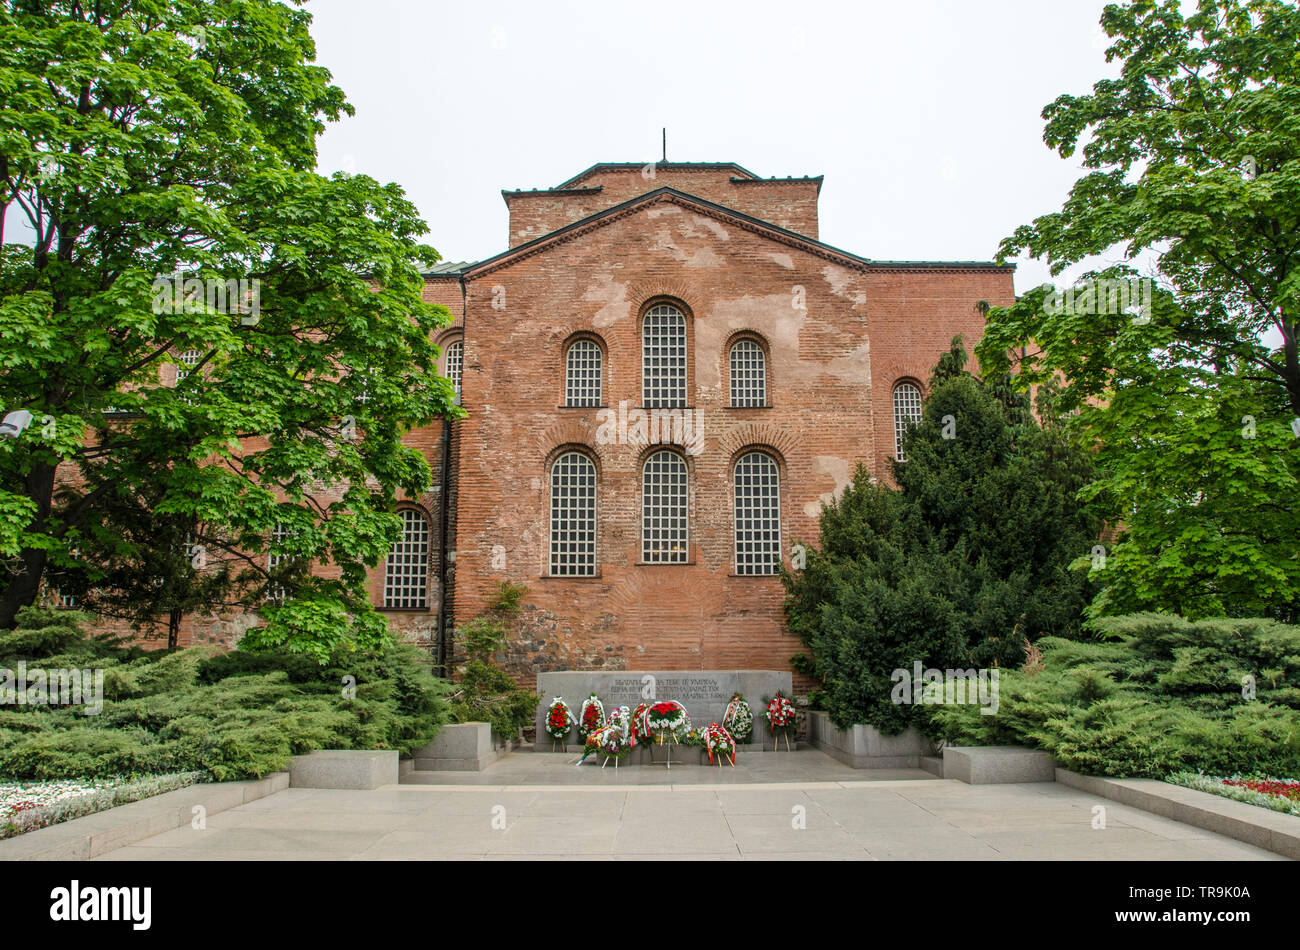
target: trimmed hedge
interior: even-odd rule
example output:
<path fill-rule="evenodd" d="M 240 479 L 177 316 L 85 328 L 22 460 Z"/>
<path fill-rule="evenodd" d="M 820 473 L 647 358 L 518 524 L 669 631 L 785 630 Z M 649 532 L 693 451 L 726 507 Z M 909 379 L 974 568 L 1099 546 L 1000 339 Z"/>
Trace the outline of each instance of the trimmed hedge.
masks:
<path fill-rule="evenodd" d="M 976 705 L 940 705 L 921 707 L 930 734 L 960 745 L 1022 744 L 1045 750 L 1066 768 L 1090 775 L 1163 778 L 1176 771 L 1300 776 L 1300 628 L 1262 619 L 1211 619 L 1192 623 L 1175 616 L 1147 613 L 1096 621 L 1107 641 L 1091 642 L 1048 637 L 1037 642 L 1043 654 L 1041 667 L 1000 672 L 998 715 L 981 715 Z"/>
<path fill-rule="evenodd" d="M 82 631 L 83 614 L 27 609 L 19 614 L 17 628 L 0 632 L 0 667 L 14 668 L 19 660 L 43 669 L 94 668 L 104 669 L 104 706 L 100 715 L 86 715 L 79 707 L 0 706 L 0 777 L 46 779 L 122 776 L 201 771 L 220 781 L 257 777 L 286 768 L 289 757 L 318 749 L 394 749 L 408 753 L 431 741 L 448 718 L 447 685 L 431 675 L 429 658 L 412 646 L 394 643 L 382 652 L 338 652 L 323 666 L 297 653 L 219 653 L 215 647 L 194 647 L 173 653 L 143 650 L 106 637 L 87 638 Z"/>

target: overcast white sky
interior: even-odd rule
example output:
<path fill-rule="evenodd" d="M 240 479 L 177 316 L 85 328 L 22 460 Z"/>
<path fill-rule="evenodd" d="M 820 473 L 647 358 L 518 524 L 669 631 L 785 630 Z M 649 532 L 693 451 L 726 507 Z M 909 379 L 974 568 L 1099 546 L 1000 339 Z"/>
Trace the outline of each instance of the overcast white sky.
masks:
<path fill-rule="evenodd" d="M 1062 93 L 1084 93 L 1119 67 L 1104 61 L 1105 38 L 1097 24 L 1104 0 L 915 0 L 695 2 L 548 2 L 408 0 L 308 0 L 319 57 L 358 112 L 328 129 L 320 144 L 320 171 L 351 170 L 403 185 L 431 228 L 427 240 L 448 260 L 478 260 L 506 249 L 507 215 L 500 189 L 552 187 L 598 161 L 653 161 L 661 155 L 660 129 L 666 126 L 669 161 L 735 161 L 759 175 L 825 175 L 819 210 L 822 241 L 875 259 L 988 260 L 1015 226 L 1058 208 L 1081 169 L 1076 159 L 1064 160 L 1043 145 L 1041 108 Z M 1022 293 L 1049 277 L 1043 263 L 1021 261 L 1015 285 Z"/>

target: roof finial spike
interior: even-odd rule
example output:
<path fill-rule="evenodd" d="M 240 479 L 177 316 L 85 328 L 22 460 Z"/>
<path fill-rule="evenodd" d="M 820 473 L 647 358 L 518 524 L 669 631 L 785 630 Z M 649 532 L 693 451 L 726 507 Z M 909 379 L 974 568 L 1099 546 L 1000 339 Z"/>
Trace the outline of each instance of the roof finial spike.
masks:
<path fill-rule="evenodd" d="M 662 162 L 666 164 L 666 126 L 662 128 L 663 139 Z"/>

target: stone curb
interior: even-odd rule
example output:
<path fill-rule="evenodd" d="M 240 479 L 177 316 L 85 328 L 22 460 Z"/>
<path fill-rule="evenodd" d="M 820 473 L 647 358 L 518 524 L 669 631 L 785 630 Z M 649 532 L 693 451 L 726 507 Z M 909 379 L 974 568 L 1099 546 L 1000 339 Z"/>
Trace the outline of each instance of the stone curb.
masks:
<path fill-rule="evenodd" d="M 287 789 L 289 785 L 289 773 L 279 771 L 259 780 L 197 784 L 26 833 L 0 841 L 0 861 L 39 860 L 87 860 L 155 835 L 189 825 L 194 817 L 192 809 L 201 805 L 209 816 Z"/>
<path fill-rule="evenodd" d="M 1057 782 L 1082 791 L 1225 836 L 1300 861 L 1300 818 L 1197 790 L 1149 779 L 1114 779 L 1085 776 L 1058 767 L 1055 773 Z"/>

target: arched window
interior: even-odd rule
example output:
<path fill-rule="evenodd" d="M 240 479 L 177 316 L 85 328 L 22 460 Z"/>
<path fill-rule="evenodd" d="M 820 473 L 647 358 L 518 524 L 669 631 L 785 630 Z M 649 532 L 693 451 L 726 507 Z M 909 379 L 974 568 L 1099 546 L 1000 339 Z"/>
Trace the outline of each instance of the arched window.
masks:
<path fill-rule="evenodd" d="M 746 452 L 737 462 L 734 471 L 735 571 L 741 575 L 768 575 L 778 573 L 781 560 L 779 473 L 775 460 L 763 451 Z"/>
<path fill-rule="evenodd" d="M 688 503 L 687 466 L 682 457 L 671 450 L 659 450 L 646 459 L 643 469 L 642 521 L 642 561 L 649 563 L 684 563 L 688 561 Z"/>
<path fill-rule="evenodd" d="M 455 394 L 459 397 L 462 391 L 463 359 L 463 340 L 458 339 L 448 344 L 445 351 L 445 368 L 444 375 L 452 384 Z"/>
<path fill-rule="evenodd" d="M 427 583 L 430 530 L 428 521 L 420 511 L 404 509 L 399 512 L 402 524 L 399 536 L 395 541 L 385 564 L 384 587 L 384 607 L 396 609 L 423 609 L 427 607 Z"/>
<path fill-rule="evenodd" d="M 582 452 L 568 451 L 559 456 L 552 465 L 550 496 L 550 574 L 554 576 L 594 576 L 596 572 L 596 469 L 591 459 Z"/>
<path fill-rule="evenodd" d="M 729 356 L 730 372 L 730 405 L 737 408 L 766 407 L 766 358 L 762 348 L 755 340 L 743 339 L 738 341 L 731 347 Z"/>
<path fill-rule="evenodd" d="M 194 368 L 202 361 L 202 352 L 197 349 L 188 349 L 177 354 L 175 385 L 179 386 L 192 373 Z M 181 401 L 187 405 L 194 405 L 193 397 L 182 396 Z"/>
<path fill-rule="evenodd" d="M 902 382 L 897 385 L 893 393 L 893 399 L 895 434 L 895 456 L 898 461 L 905 461 L 903 446 L 903 439 L 907 429 L 919 422 L 922 416 L 922 402 L 919 387 L 909 382 Z"/>
<path fill-rule="evenodd" d="M 597 407 L 601 405 L 602 393 L 602 352 L 598 344 L 589 339 L 578 339 L 567 349 L 566 362 L 565 405 L 573 407 Z"/>
<path fill-rule="evenodd" d="M 268 574 L 274 575 L 280 568 L 289 564 L 290 558 L 287 554 L 268 552 L 267 561 L 267 568 Z M 273 527 L 270 536 L 273 548 L 279 546 L 290 537 L 291 531 L 284 523 L 277 522 Z M 267 593 L 268 599 L 277 603 L 283 601 L 288 593 L 285 586 L 272 581 L 268 586 Z"/>
<path fill-rule="evenodd" d="M 177 356 L 176 381 L 178 385 L 189 376 L 193 368 L 201 362 L 202 354 L 200 350 L 190 349 L 180 352 Z"/>
<path fill-rule="evenodd" d="M 643 368 L 643 403 L 645 407 L 678 408 L 686 406 L 687 368 L 686 322 L 684 314 L 677 308 L 668 304 L 658 304 L 647 310 L 643 320 L 642 346 Z"/>

